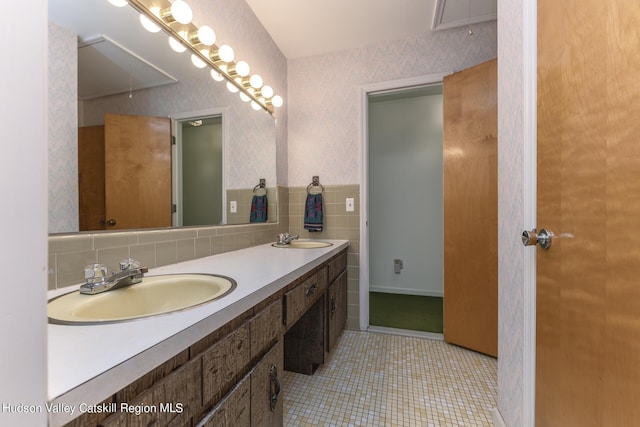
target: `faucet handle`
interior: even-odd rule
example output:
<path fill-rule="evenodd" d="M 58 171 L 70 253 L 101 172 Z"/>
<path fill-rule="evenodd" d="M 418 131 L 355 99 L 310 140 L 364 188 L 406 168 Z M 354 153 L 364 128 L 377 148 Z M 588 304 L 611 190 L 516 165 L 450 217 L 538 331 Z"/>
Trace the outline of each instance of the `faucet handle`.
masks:
<path fill-rule="evenodd" d="M 120 271 L 124 271 L 132 269 L 139 269 L 142 263 L 130 257 L 124 259 L 120 261 Z"/>
<path fill-rule="evenodd" d="M 107 274 L 107 267 L 103 264 L 94 263 L 96 264 L 89 264 L 84 267 L 84 277 L 87 281 L 87 283 L 96 283 L 103 282 Z"/>

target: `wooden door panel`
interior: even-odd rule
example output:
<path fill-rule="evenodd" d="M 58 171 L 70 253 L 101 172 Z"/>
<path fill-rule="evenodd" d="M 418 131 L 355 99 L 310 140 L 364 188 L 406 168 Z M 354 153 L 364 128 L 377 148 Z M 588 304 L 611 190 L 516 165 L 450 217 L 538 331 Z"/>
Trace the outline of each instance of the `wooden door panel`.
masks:
<path fill-rule="evenodd" d="M 557 2 L 538 0 L 538 145 L 537 224 L 556 233 L 550 250 L 537 250 L 536 425 L 541 426 L 610 426 L 635 425 L 640 417 L 640 289 L 637 278 L 640 274 L 640 145 L 637 140 L 640 129 L 640 97 L 638 41 L 640 37 L 640 9 L 636 3 L 623 0 L 604 2 L 594 0 Z"/>
<path fill-rule="evenodd" d="M 99 230 L 104 229 L 105 209 L 105 185 L 104 152 L 105 142 L 104 125 L 98 125 L 78 128 L 78 181 L 79 203 L 79 231 Z"/>
<path fill-rule="evenodd" d="M 444 330 L 445 341 L 497 357 L 498 310 L 497 300 L 497 60 L 492 60 L 444 78 Z"/>
<path fill-rule="evenodd" d="M 129 116 L 125 115 L 105 114 L 105 152 L 106 174 L 105 187 L 107 220 L 114 219 L 116 224 L 106 228 L 113 229 L 152 228 L 171 226 L 172 215 L 171 210 L 171 142 L 170 119 L 163 117 Z"/>

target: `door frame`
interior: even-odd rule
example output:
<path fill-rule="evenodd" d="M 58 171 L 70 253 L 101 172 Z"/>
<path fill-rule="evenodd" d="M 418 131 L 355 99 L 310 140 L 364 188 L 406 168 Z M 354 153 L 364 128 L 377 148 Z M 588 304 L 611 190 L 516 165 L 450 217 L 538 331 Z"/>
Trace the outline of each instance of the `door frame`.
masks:
<path fill-rule="evenodd" d="M 222 185 L 223 189 L 222 196 L 222 223 L 227 224 L 227 196 L 226 192 L 227 182 L 227 136 L 229 133 L 226 107 L 219 108 L 208 109 L 172 114 L 169 116 L 171 120 L 172 136 L 175 140 L 175 144 L 172 145 L 172 187 L 173 199 L 172 203 L 179 207 L 179 199 L 181 196 L 181 177 L 179 163 L 182 159 L 178 155 L 178 148 L 182 141 L 182 134 L 177 122 L 183 122 L 187 120 L 196 120 L 202 118 L 213 116 L 221 116 L 222 140 L 222 167 L 223 171 L 222 178 Z M 173 213 L 173 217 L 172 221 L 174 227 L 180 225 L 182 212 L 178 211 Z"/>
<path fill-rule="evenodd" d="M 387 81 L 360 86 L 360 121 L 361 161 L 360 212 L 360 244 L 359 249 L 360 255 L 359 278 L 359 304 L 360 308 L 359 321 L 360 330 L 365 331 L 369 328 L 369 244 L 368 221 L 369 212 L 368 197 L 368 186 L 369 166 L 368 162 L 369 146 L 368 119 L 368 95 L 373 92 L 392 91 L 405 89 L 410 87 L 441 83 L 444 77 L 453 72 L 443 72 L 410 78 Z"/>
<path fill-rule="evenodd" d="M 522 37 L 523 49 L 522 67 L 523 89 L 523 186 L 522 190 L 523 200 L 523 213 L 524 229 L 529 230 L 537 227 L 537 0 L 525 0 L 522 5 L 523 13 Z M 536 331 L 536 250 L 524 250 L 523 261 L 523 377 L 523 387 L 522 418 L 524 427 L 535 426 Z"/>

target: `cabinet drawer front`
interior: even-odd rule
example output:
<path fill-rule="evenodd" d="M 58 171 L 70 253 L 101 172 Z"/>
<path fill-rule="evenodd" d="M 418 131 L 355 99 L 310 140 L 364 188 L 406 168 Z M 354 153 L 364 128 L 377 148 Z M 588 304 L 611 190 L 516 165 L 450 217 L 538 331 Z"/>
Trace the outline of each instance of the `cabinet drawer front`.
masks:
<path fill-rule="evenodd" d="M 103 421 L 99 426 L 108 427 L 124 426 L 133 427 L 141 427 L 153 425 L 172 426 L 190 425 L 191 418 L 198 410 L 200 406 L 200 389 L 201 365 L 199 360 L 192 360 L 167 376 L 144 392 L 137 398 L 132 401 L 118 403 L 117 412 Z"/>
<path fill-rule="evenodd" d="M 347 253 L 343 252 L 328 264 L 328 281 L 329 283 L 333 282 L 340 273 L 346 269 L 347 263 Z"/>
<path fill-rule="evenodd" d="M 247 323 L 226 337 L 204 352 L 202 356 L 202 370 L 203 375 L 202 382 L 202 404 L 206 407 L 219 401 L 247 371 L 250 361 L 250 339 L 249 324 Z"/>
<path fill-rule="evenodd" d="M 250 322 L 251 344 L 251 360 L 254 360 L 271 347 L 282 334 L 282 299 L 278 299 L 257 314 Z"/>
<path fill-rule="evenodd" d="M 318 274 L 313 274 L 293 289 L 285 294 L 286 318 L 286 323 L 288 327 L 294 324 L 304 313 L 319 297 L 324 290 L 322 284 L 318 280 Z"/>

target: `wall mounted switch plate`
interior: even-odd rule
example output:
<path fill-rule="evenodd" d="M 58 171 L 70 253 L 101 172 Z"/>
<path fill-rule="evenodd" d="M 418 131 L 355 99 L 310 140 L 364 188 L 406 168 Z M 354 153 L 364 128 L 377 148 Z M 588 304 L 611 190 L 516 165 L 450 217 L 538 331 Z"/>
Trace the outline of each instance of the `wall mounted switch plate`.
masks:
<path fill-rule="evenodd" d="M 230 201 L 230 212 L 233 213 L 237 213 L 237 201 Z"/>
<path fill-rule="evenodd" d="M 354 212 L 354 198 L 346 198 L 346 211 L 349 212 Z"/>

